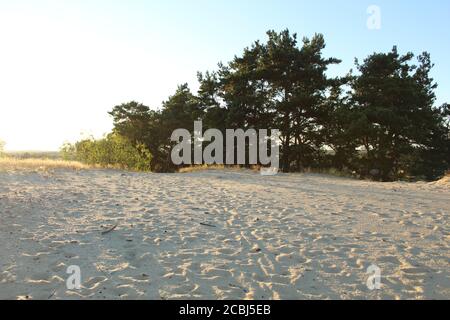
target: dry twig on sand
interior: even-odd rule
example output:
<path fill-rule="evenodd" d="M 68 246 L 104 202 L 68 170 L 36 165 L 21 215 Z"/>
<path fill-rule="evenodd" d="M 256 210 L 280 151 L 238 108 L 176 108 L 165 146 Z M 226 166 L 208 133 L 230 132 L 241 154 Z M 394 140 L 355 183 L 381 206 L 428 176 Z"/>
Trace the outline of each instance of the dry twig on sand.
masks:
<path fill-rule="evenodd" d="M 109 229 L 102 232 L 102 235 L 105 235 L 115 230 L 118 226 L 118 224 L 115 225 Z"/>
<path fill-rule="evenodd" d="M 48 298 L 49 301 L 52 297 L 53 299 L 53 297 L 56 293 L 57 291 L 56 290 L 52 292 L 52 293 Z"/>
<path fill-rule="evenodd" d="M 211 224 L 205 223 L 200 223 L 200 225 L 209 227 L 216 228 L 216 226 Z"/>

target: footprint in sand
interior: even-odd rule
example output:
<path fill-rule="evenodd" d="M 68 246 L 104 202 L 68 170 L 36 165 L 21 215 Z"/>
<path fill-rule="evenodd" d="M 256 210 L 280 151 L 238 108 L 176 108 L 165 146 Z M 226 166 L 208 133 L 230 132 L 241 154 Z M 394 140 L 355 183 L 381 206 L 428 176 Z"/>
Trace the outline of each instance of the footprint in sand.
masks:
<path fill-rule="evenodd" d="M 83 287 L 84 287 L 91 291 L 97 289 L 100 285 L 106 281 L 107 281 L 107 279 L 106 277 L 98 276 L 97 277 L 93 277 L 89 278 L 86 282 L 83 283 Z"/>

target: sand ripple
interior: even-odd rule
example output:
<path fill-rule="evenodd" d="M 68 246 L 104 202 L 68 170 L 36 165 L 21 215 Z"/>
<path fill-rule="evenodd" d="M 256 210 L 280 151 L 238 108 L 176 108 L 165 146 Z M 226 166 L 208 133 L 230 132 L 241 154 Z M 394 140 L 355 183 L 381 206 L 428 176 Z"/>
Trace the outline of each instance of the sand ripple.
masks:
<path fill-rule="evenodd" d="M 263 177 L 251 172 L 210 171 L 176 175 L 124 173 L 115 171 L 81 171 L 59 170 L 52 173 L 0 173 L 0 299 L 351 299 L 450 299 L 449 245 L 450 235 L 448 212 L 450 193 L 448 186 L 443 184 L 372 183 L 315 175 L 281 175 L 274 177 Z M 382 290 L 370 291 L 366 285 L 367 277 L 366 270 L 373 263 L 382 269 Z M 72 265 L 80 266 L 82 274 L 82 290 L 66 289 L 67 268 Z"/>

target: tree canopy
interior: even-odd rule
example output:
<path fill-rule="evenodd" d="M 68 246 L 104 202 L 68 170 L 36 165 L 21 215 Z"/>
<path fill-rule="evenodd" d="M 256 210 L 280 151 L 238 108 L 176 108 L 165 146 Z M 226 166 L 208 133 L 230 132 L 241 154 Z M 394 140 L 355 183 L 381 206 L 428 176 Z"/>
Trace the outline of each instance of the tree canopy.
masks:
<path fill-rule="evenodd" d="M 277 129 L 281 131 L 281 168 L 284 172 L 304 170 L 308 168 L 334 168 L 365 177 L 386 181 L 411 176 L 434 179 L 444 174 L 450 164 L 450 109 L 448 103 L 440 107 L 435 106 L 435 90 L 437 85 L 430 75 L 433 66 L 429 52 L 425 52 L 415 57 L 411 52 L 401 55 L 396 46 L 388 53 L 374 53 L 361 62 L 355 61 L 356 72 L 333 78 L 328 76 L 327 70 L 331 65 L 340 64 L 340 60 L 333 57 L 324 57 L 325 39 L 320 33 L 298 42 L 297 35 L 285 30 L 279 33 L 269 30 L 266 42 L 256 41 L 227 64 L 219 63 L 217 70 L 198 73 L 199 89 L 197 93 L 193 93 L 186 84 L 180 85 L 174 94 L 165 101 L 160 108 L 151 108 L 135 101 L 116 106 L 110 113 L 114 122 L 114 134 L 121 137 L 139 152 L 151 154 L 151 170 L 168 173 L 177 169 L 170 159 L 170 153 L 173 143 L 170 138 L 173 131 L 182 128 L 193 131 L 194 120 L 203 120 L 204 130 L 214 128 L 223 132 L 227 129 Z"/>

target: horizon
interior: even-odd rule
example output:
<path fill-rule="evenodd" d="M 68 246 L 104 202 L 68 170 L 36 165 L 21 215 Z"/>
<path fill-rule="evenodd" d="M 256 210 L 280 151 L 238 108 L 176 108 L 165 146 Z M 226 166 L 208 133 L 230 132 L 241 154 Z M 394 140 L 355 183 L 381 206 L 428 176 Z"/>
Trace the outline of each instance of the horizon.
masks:
<path fill-rule="evenodd" d="M 0 85 L 3 91 L 0 97 L 0 140 L 5 140 L 7 152 L 56 152 L 66 141 L 73 142 L 88 134 L 98 138 L 112 129 L 112 120 L 107 113 L 116 105 L 134 100 L 156 109 L 174 92 L 179 84 L 187 83 L 194 92 L 198 89 L 196 71 L 216 70 L 217 63 L 229 61 L 257 40 L 265 41 L 267 30 L 280 31 L 287 28 L 300 37 L 311 37 L 316 33 L 323 33 L 327 45 L 323 56 L 340 58 L 343 63 L 328 70 L 330 75 L 344 75 L 354 67 L 354 57 L 361 61 L 373 52 L 387 52 L 396 44 L 401 54 L 412 52 L 417 55 L 428 50 L 435 65 L 432 76 L 439 86 L 436 92 L 436 107 L 450 101 L 450 80 L 446 74 L 450 67 L 447 53 L 450 48 L 448 33 L 450 29 L 450 2 L 436 0 L 431 4 L 402 1 L 362 1 L 330 2 L 318 1 L 313 4 L 302 1 L 265 1 L 262 6 L 259 2 L 217 1 L 213 3 L 203 0 L 193 3 L 186 3 L 180 0 L 154 3 L 137 0 L 125 3 L 105 1 L 63 1 L 45 0 L 38 3 L 31 1 L 0 1 L 0 39 L 3 48 L 0 52 Z M 381 30 L 370 30 L 367 26 L 369 5 L 378 5 L 381 10 Z"/>

